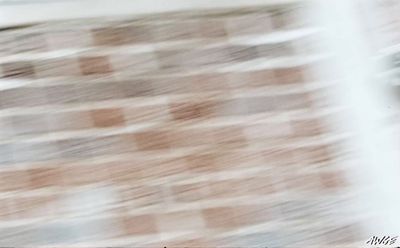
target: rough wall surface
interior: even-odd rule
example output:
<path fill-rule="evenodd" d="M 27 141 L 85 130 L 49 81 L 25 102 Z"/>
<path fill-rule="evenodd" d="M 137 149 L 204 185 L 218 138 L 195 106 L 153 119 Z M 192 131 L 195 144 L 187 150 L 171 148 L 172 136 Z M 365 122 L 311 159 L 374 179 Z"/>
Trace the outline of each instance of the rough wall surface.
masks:
<path fill-rule="evenodd" d="M 291 247 L 301 245 L 346 245 L 359 240 L 358 227 L 343 204 L 350 185 L 337 163 L 341 161 L 340 144 L 343 137 L 331 129 L 326 122 L 336 110 L 323 101 L 326 87 L 310 73 L 310 68 L 322 58 L 313 51 L 310 41 L 315 31 L 299 15 L 302 9 L 295 6 L 282 6 L 273 9 L 269 8 L 173 13 L 142 17 L 94 20 L 78 20 L 30 25 L 0 31 L 1 75 L 0 108 L 0 192 L 0 246 L 78 245 L 97 246 L 115 245 L 132 246 L 182 246 Z"/>

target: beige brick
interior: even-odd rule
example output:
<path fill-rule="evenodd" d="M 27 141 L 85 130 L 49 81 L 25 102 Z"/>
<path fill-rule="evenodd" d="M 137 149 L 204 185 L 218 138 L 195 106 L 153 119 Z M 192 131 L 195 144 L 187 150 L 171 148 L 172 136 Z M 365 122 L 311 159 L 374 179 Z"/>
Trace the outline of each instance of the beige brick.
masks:
<path fill-rule="evenodd" d="M 235 206 L 234 211 L 235 216 L 235 220 L 238 224 L 242 226 L 259 224 L 267 222 L 274 218 L 273 212 L 271 212 L 271 207 L 266 205 L 244 205 L 240 206 Z"/>
<path fill-rule="evenodd" d="M 79 60 L 81 71 L 83 75 L 107 74 L 112 72 L 112 69 L 109 63 L 108 58 L 109 57 L 103 56 L 99 56 L 97 57 L 83 57 L 79 58 Z"/>
<path fill-rule="evenodd" d="M 125 235 L 129 236 L 134 235 L 145 235 L 154 234 L 158 232 L 158 230 L 155 217 L 151 215 L 142 215 L 138 216 L 127 216 L 122 219 L 123 227 L 124 227 Z"/>
<path fill-rule="evenodd" d="M 186 129 L 172 130 L 168 131 L 168 135 L 170 140 L 171 146 L 174 148 L 189 147 L 208 145 L 214 142 L 214 138 L 212 130 L 203 128 L 193 128 L 191 129 Z"/>
<path fill-rule="evenodd" d="M 62 112 L 56 113 L 49 115 L 52 117 L 48 118 L 49 125 L 49 129 L 52 131 L 63 131 L 76 130 L 87 129 L 93 127 L 92 121 L 90 117 L 90 112 L 88 111 L 80 111 L 78 112 Z"/>
<path fill-rule="evenodd" d="M 29 175 L 24 171 L 20 170 L 18 171 L 2 171 L 0 174 L 0 191 L 16 191 L 27 190 L 29 185 Z"/>
<path fill-rule="evenodd" d="M 150 105 L 152 106 L 135 107 L 131 107 L 124 109 L 125 117 L 126 121 L 130 124 L 134 124 L 146 122 L 161 122 L 170 120 L 170 114 L 167 106 L 161 105 Z"/>
<path fill-rule="evenodd" d="M 84 185 L 96 183 L 103 183 L 110 179 L 108 174 L 103 165 L 98 165 L 76 164 L 73 165 L 64 165 L 61 169 L 63 177 L 63 185 L 67 187 Z"/>
<path fill-rule="evenodd" d="M 156 186 L 136 186 L 136 187 L 128 185 L 129 187 L 121 189 L 120 192 L 121 201 L 122 201 L 124 205 L 131 209 L 136 209 L 142 207 L 150 207 L 155 206 L 162 207 L 162 204 L 164 204 L 164 196 L 162 191 L 160 187 Z"/>
<path fill-rule="evenodd" d="M 294 68 L 289 68 L 275 69 L 274 72 L 275 77 L 278 84 L 289 84 L 304 83 L 305 79 L 305 68 L 301 67 L 292 67 Z"/>
<path fill-rule="evenodd" d="M 321 181 L 323 187 L 327 189 L 332 189 L 343 188 L 347 186 L 348 185 L 344 177 L 343 172 L 339 171 L 332 171 L 330 172 L 322 172 L 319 174 Z"/>
<path fill-rule="evenodd" d="M 293 134 L 292 135 L 296 137 L 303 137 L 321 135 L 325 130 L 325 129 L 322 123 L 317 119 L 307 119 L 305 120 L 295 120 L 291 121 L 291 125 Z"/>
<path fill-rule="evenodd" d="M 132 183 L 139 182 L 143 181 L 143 168 L 142 161 L 138 160 L 132 160 L 134 161 L 127 162 L 123 161 L 121 162 L 117 162 L 107 163 L 103 165 L 106 167 L 111 180 L 115 183 L 124 185 L 124 184 L 128 185 Z"/>
<path fill-rule="evenodd" d="M 197 119 L 208 118 L 212 116 L 214 112 L 213 108 L 214 108 L 215 105 L 211 102 L 197 102 L 199 103 L 194 102 L 192 103 L 188 102 L 186 103 L 173 103 L 172 102 L 170 111 L 174 119 L 178 121 L 180 120 L 183 121 Z"/>
<path fill-rule="evenodd" d="M 35 68 L 35 71 L 38 78 L 47 77 L 64 77 L 79 76 L 80 72 L 79 65 L 77 60 L 73 58 L 64 58 L 60 59 L 49 59 L 36 61 L 34 64 Z"/>
<path fill-rule="evenodd" d="M 234 208 L 230 207 L 219 207 L 215 208 L 210 208 L 202 210 L 202 213 L 206 223 L 206 226 L 210 228 L 231 229 L 237 228 L 239 225 L 235 217 L 235 212 Z"/>
<path fill-rule="evenodd" d="M 201 183 L 196 183 L 177 185 L 171 186 L 171 191 L 173 198 L 175 201 L 180 202 L 187 202 L 196 201 L 204 199 L 206 199 L 209 193 L 207 185 L 209 185 L 205 182 L 199 182 Z"/>
<path fill-rule="evenodd" d="M 192 154 L 185 157 L 186 166 L 189 171 L 197 173 L 205 173 L 214 172 L 218 170 L 218 168 L 216 162 L 216 155 L 212 153 L 206 153 L 204 154 Z"/>
<path fill-rule="evenodd" d="M 106 127 L 123 126 L 125 122 L 123 113 L 121 109 L 117 109 L 117 108 L 113 109 L 112 108 L 108 109 L 99 109 L 93 110 L 91 111 L 91 115 L 95 127 Z"/>
<path fill-rule="evenodd" d="M 158 227 L 161 232 L 185 231 L 187 230 L 196 231 L 203 231 L 204 227 L 203 217 L 200 212 L 196 211 L 184 211 L 180 212 L 171 212 L 163 214 L 156 215 Z"/>
<path fill-rule="evenodd" d="M 29 175 L 31 188 L 35 189 L 40 188 L 46 187 L 57 186 L 62 185 L 62 174 L 59 168 L 49 168 L 44 167 L 40 168 L 37 168 L 28 170 L 27 173 Z"/>
<path fill-rule="evenodd" d="M 139 150 L 153 150 L 168 149 L 170 146 L 171 141 L 167 133 L 162 131 L 146 131 L 144 132 L 136 133 L 133 135 Z"/>

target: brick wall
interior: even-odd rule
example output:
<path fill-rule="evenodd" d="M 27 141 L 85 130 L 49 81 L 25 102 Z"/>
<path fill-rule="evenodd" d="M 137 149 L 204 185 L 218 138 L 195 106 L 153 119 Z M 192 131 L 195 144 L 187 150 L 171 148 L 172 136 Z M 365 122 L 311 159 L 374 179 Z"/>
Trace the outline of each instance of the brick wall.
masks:
<path fill-rule="evenodd" d="M 309 42 L 317 30 L 299 17 L 303 9 L 296 6 L 281 6 L 276 8 L 234 9 L 163 14 L 131 18 L 75 20 L 14 27 L 0 32 L 1 73 L 0 110 L 0 178 L 0 246 L 57 245 L 204 246 L 253 246 L 286 247 L 296 245 L 346 245 L 359 240 L 359 228 L 345 206 L 351 185 L 342 169 L 336 165 L 342 158 L 340 147 L 342 136 L 330 128 L 329 121 L 336 109 L 323 101 L 327 87 L 309 72 L 322 59 Z"/>

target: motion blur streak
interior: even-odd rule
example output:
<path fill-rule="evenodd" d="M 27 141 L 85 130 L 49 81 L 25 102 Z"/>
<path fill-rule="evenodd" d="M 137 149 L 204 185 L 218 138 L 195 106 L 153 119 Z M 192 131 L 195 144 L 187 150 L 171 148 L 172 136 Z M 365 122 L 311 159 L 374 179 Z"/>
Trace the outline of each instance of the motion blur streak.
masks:
<path fill-rule="evenodd" d="M 399 159 L 396 121 L 398 117 L 396 87 L 387 83 L 393 81 L 395 68 L 385 59 L 396 53 L 399 36 L 376 21 L 374 9 L 389 15 L 388 9 L 399 8 L 393 1 L 363 1 L 337 0 L 333 2 L 297 0 L 285 1 L 272 0 L 258 1 L 257 5 L 228 3 L 222 0 L 202 5 L 193 0 L 193 8 L 178 8 L 171 12 L 171 6 L 157 5 L 157 12 L 144 14 L 129 8 L 119 14 L 110 7 L 110 15 L 100 15 L 85 9 L 83 14 L 66 12 L 63 18 L 42 15 L 39 22 L 23 18 L 24 2 L 0 1 L 0 14 L 15 8 L 15 19 L 0 24 L 0 246 L 17 247 L 277 247 L 365 247 L 372 236 L 399 235 L 398 163 Z M 95 11 L 108 9 L 109 0 L 99 0 Z M 72 6 L 83 7 L 93 0 L 73 1 Z M 58 3 L 37 3 L 43 8 L 56 8 Z M 135 4 L 122 0 L 118 9 Z M 382 32 L 391 38 L 382 39 Z"/>

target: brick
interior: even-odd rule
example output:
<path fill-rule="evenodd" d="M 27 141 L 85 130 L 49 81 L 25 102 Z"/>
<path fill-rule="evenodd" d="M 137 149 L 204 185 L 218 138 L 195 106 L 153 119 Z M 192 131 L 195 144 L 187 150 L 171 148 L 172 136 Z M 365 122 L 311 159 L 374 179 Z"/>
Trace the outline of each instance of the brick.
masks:
<path fill-rule="evenodd" d="M 119 126 L 123 126 L 125 122 L 123 113 L 121 109 L 117 109 L 117 108 L 113 109 L 111 108 L 109 109 L 99 109 L 93 110 L 91 111 L 91 115 L 95 127 L 108 127 Z"/>
<path fill-rule="evenodd" d="M 59 153 L 55 143 L 51 142 L 21 142 L 12 144 L 13 152 L 13 160 L 16 162 L 28 162 L 57 160 L 59 157 Z"/>
<path fill-rule="evenodd" d="M 65 165 L 61 168 L 61 172 L 63 176 L 63 185 L 67 187 L 85 185 L 99 183 L 103 183 L 109 179 L 109 175 L 108 175 L 105 167 L 100 164 L 100 165 L 76 164 L 72 165 Z"/>
<path fill-rule="evenodd" d="M 139 159 L 138 161 L 135 160 L 128 162 L 119 162 L 106 164 L 106 166 L 111 178 L 110 179 L 115 183 L 125 185 L 123 184 L 129 185 L 132 183 L 138 182 L 143 180 L 143 168 L 142 163 Z"/>
<path fill-rule="evenodd" d="M 142 215 L 140 216 L 127 216 L 124 218 L 122 220 L 123 225 L 125 232 L 126 235 L 145 235 L 154 234 L 158 232 L 158 230 L 155 217 L 150 215 Z"/>
<path fill-rule="evenodd" d="M 57 168 L 47 168 L 44 167 L 40 168 L 36 168 L 28 170 L 27 171 L 28 176 L 29 174 L 30 183 L 30 187 L 34 189 L 48 187 L 61 185 L 62 183 L 62 175 L 59 169 Z"/>
<path fill-rule="evenodd" d="M 277 96 L 274 98 L 275 106 L 277 110 L 284 110 L 305 109 L 310 109 L 312 106 L 311 96 L 309 94 L 305 93 L 298 93 L 294 94 L 286 95 L 281 95 Z"/>
<path fill-rule="evenodd" d="M 253 35 L 265 34 L 272 31 L 271 23 L 271 19 L 269 14 L 255 14 L 251 15 L 244 15 L 230 18 L 226 20 L 226 28 L 230 36 Z M 257 25 L 254 24 L 257 23 Z"/>
<path fill-rule="evenodd" d="M 126 139 L 125 135 L 121 135 L 115 134 L 117 135 L 111 135 L 89 138 L 87 141 L 87 147 L 91 152 L 92 156 L 113 155 L 122 154 L 131 152 L 136 151 L 136 147 L 132 140 Z"/>
<path fill-rule="evenodd" d="M 33 78 L 35 77 L 35 73 L 33 65 L 29 62 L 9 62 L 11 63 L 6 63 L 2 64 L 3 77 L 8 78 Z"/>
<path fill-rule="evenodd" d="M 0 103 L 2 109 L 20 107 L 27 107 L 38 106 L 43 105 L 47 103 L 47 100 L 44 89 L 37 87 L 20 87 L 22 88 L 17 88 L 0 91 Z"/>
<path fill-rule="evenodd" d="M 264 124 L 259 124 L 247 126 L 244 129 L 245 134 L 248 139 L 253 140 L 262 140 L 269 139 L 277 137 L 286 137 L 290 134 L 291 134 L 290 126 L 286 123 L 262 123 Z"/>
<path fill-rule="evenodd" d="M 189 129 L 171 130 L 167 132 L 171 146 L 172 147 L 174 148 L 189 147 L 199 146 L 212 144 L 214 141 L 214 135 L 213 131 L 209 129 L 199 128 L 192 128 L 194 129 Z"/>
<path fill-rule="evenodd" d="M 270 111 L 274 109 L 274 101 L 273 97 L 265 96 L 267 97 L 240 98 L 232 99 L 228 100 L 220 101 L 217 106 L 217 111 L 218 115 L 226 116 L 243 115 L 255 114 Z"/>
<path fill-rule="evenodd" d="M 253 114 L 261 113 L 271 111 L 275 108 L 275 105 L 274 98 L 270 96 L 259 96 L 261 97 L 257 97 L 247 98 L 247 107 L 250 113 Z"/>
<path fill-rule="evenodd" d="M 303 17 L 302 19 L 300 15 L 301 13 L 301 8 L 294 8 L 292 9 L 282 9 L 274 12 L 271 17 L 272 26 L 274 30 L 281 30 L 299 28 L 305 25 L 305 22 Z"/>
<path fill-rule="evenodd" d="M 201 182 L 199 183 L 192 183 L 188 184 L 176 185 L 171 186 L 171 192 L 174 200 L 178 202 L 189 202 L 202 200 L 206 199 L 209 193 L 208 189 L 207 184 L 206 182 Z"/>
<path fill-rule="evenodd" d="M 47 115 L 41 114 L 32 115 L 28 115 L 12 116 L 11 119 L 13 126 L 14 133 L 17 135 L 20 135 L 35 134 L 47 132 L 49 129 L 48 119 Z"/>
<path fill-rule="evenodd" d="M 10 198 L 5 198 L 0 201 L 0 220 L 3 220 L 1 221 L 12 219 L 12 215 L 14 211 L 13 208 L 12 199 Z"/>
<path fill-rule="evenodd" d="M 323 172 L 319 173 L 319 176 L 323 187 L 327 189 L 332 189 L 343 188 L 347 186 L 346 180 L 340 171 L 332 171 L 330 172 Z"/>
<path fill-rule="evenodd" d="M 290 42 L 284 42 L 282 43 L 265 44 L 259 45 L 257 47 L 257 51 L 260 56 L 263 57 L 273 58 L 284 57 L 294 56 L 295 55 L 295 51 Z M 286 70 L 284 69 L 276 69 L 277 73 L 280 77 L 278 78 L 282 78 L 282 83 L 284 83 L 284 81 L 281 74 L 286 72 L 282 72 L 279 70 Z M 288 78 L 285 74 L 287 80 L 291 78 Z M 300 74 L 300 78 L 301 80 L 301 76 Z"/>
<path fill-rule="evenodd" d="M 155 25 L 151 27 L 152 36 L 152 40 L 156 42 L 184 40 L 198 38 L 199 36 L 199 27 L 197 22 L 193 21 L 182 21 L 180 22 L 168 23 Z"/>
<path fill-rule="evenodd" d="M 191 87 L 190 87 L 192 91 L 195 90 L 199 92 L 218 91 L 224 91 L 225 94 L 229 88 L 230 90 L 228 83 L 228 79 L 227 75 L 223 74 L 213 74 L 207 73 L 209 74 L 205 74 L 193 75 L 195 76 L 188 78 L 191 82 Z"/>
<path fill-rule="evenodd" d="M 133 81 L 129 81 L 119 82 L 118 85 L 126 98 L 142 97 L 146 97 L 153 96 L 153 92 L 154 88 L 151 81 L 147 80 L 131 80 Z"/>
<path fill-rule="evenodd" d="M 17 171 L 2 171 L 0 174 L 0 191 L 18 191 L 25 190 L 28 188 L 29 184 L 29 180 L 28 176 L 25 171 L 19 170 Z"/>
<path fill-rule="evenodd" d="M 57 141 L 57 147 L 60 152 L 60 157 L 64 159 L 75 160 L 91 157 L 93 156 L 93 152 L 90 148 L 90 144 L 91 140 L 87 138 L 73 138 L 69 139 L 61 140 Z"/>
<path fill-rule="evenodd" d="M 164 232 L 179 231 L 184 231 L 188 230 L 195 231 L 195 230 L 200 231 L 204 229 L 204 224 L 202 216 L 200 212 L 196 211 L 183 211 L 179 212 L 169 212 L 164 214 L 160 214 L 156 216 L 158 227 L 161 232 L 166 231 Z"/>
<path fill-rule="evenodd" d="M 54 201 L 54 197 L 50 196 L 35 196 L 29 197 L 20 197 L 16 198 L 13 200 L 13 204 L 14 216 L 18 218 L 18 219 L 29 218 L 41 217 L 46 215 L 49 211 L 49 205 Z"/>
<path fill-rule="evenodd" d="M 131 26 L 108 27 L 100 28 L 92 30 L 92 34 L 94 42 L 94 45 L 99 46 L 115 46 L 133 44 L 137 43 L 148 42 L 151 38 L 151 34 L 148 26 L 144 25 L 129 25 Z"/>
<path fill-rule="evenodd" d="M 84 75 L 108 74 L 112 72 L 112 69 L 110 63 L 109 65 L 108 57 L 104 56 L 99 56 L 95 57 L 83 57 L 79 58 L 80 67 L 81 69 L 81 73 Z"/>
<path fill-rule="evenodd" d="M 0 139 L 3 139 L 13 137 L 11 136 L 15 135 L 13 131 L 12 122 L 10 117 L 1 117 L 0 120 Z M 1 158 L 0 160 L 1 162 Z"/>
<path fill-rule="evenodd" d="M 27 33 L 23 34 L 18 34 L 14 36 L 13 47 L 12 51 L 14 54 L 30 52 L 43 52 L 47 50 L 47 45 L 45 41 L 45 39 L 43 35 L 39 33 Z"/>
<path fill-rule="evenodd" d="M 3 143 L 5 144 L 0 144 L 0 165 L 12 164 L 14 161 L 12 151 L 12 145 L 7 143 Z"/>
<path fill-rule="evenodd" d="M 238 224 L 242 226 L 259 224 L 264 223 L 270 221 L 274 217 L 272 212 L 271 214 L 271 208 L 270 206 L 260 205 L 244 205 L 240 206 L 235 206 L 234 211 L 235 216 L 235 220 Z"/>
<path fill-rule="evenodd" d="M 64 29 L 62 30 L 52 31 L 46 34 L 45 35 L 49 48 L 49 50 L 67 49 L 74 48 L 82 48 L 87 47 L 90 45 L 91 41 L 89 33 L 85 30 L 68 30 Z"/>
<path fill-rule="evenodd" d="M 218 207 L 214 208 L 210 208 L 202 210 L 202 213 L 205 220 L 206 226 L 209 228 L 230 229 L 237 228 L 239 225 L 235 217 L 235 212 L 234 208 L 230 207 Z"/>
<path fill-rule="evenodd" d="M 157 96 L 162 95 L 171 95 L 186 94 L 195 92 L 195 86 L 197 77 L 195 76 L 176 76 L 172 77 L 166 77 L 156 78 L 152 79 L 153 90 L 153 94 Z"/>
<path fill-rule="evenodd" d="M 327 244 L 334 245 L 341 245 L 358 242 L 359 241 L 363 239 L 361 232 L 360 233 L 361 228 L 359 223 L 353 223 L 349 224 L 338 224 L 334 226 L 330 226 L 323 230 L 326 230 L 325 240 Z"/>
<path fill-rule="evenodd" d="M 224 25 L 224 22 L 221 20 L 202 19 L 204 20 L 200 20 L 199 24 L 199 36 L 203 38 L 224 38 L 227 36 L 227 32 Z"/>
<path fill-rule="evenodd" d="M 297 163 L 299 162 L 295 160 L 293 151 L 291 149 L 280 148 L 272 148 L 266 150 L 262 152 L 267 166 L 289 166 Z"/>
<path fill-rule="evenodd" d="M 243 179 L 240 182 L 241 192 L 242 190 L 243 194 L 250 195 L 261 195 L 259 196 L 268 195 L 276 192 L 276 187 L 272 177 L 264 176 L 259 175 L 261 176 L 259 176 Z"/>
<path fill-rule="evenodd" d="M 207 194 L 207 197 L 211 199 L 220 198 L 233 198 L 243 196 L 243 190 L 242 190 L 244 186 L 243 184 L 243 180 L 235 179 L 232 179 L 228 180 L 212 181 L 208 182 L 209 194 Z"/>
<path fill-rule="evenodd" d="M 267 231 L 257 232 L 249 234 L 239 235 L 234 235 L 226 237 L 219 239 L 218 244 L 224 244 L 224 246 L 235 247 L 284 247 L 281 241 L 280 232 L 273 230 L 271 231 Z"/>
<path fill-rule="evenodd" d="M 130 42 L 126 33 L 130 31 L 129 27 L 103 27 L 105 28 L 100 28 L 92 30 L 92 36 L 94 41 L 94 45 L 97 46 L 118 46 L 120 45 L 129 44 Z"/>
<path fill-rule="evenodd" d="M 265 162 L 263 158 L 262 153 L 257 151 L 216 151 L 216 162 L 218 169 L 223 171 L 228 170 L 233 170 L 237 169 L 253 167 L 264 166 Z"/>
<path fill-rule="evenodd" d="M 274 78 L 273 71 L 270 69 L 263 69 L 263 70 L 240 72 L 230 73 L 229 76 L 229 83 L 230 87 L 234 89 L 252 87 L 250 88 L 256 87 L 260 87 L 273 85 L 275 80 Z"/>
<path fill-rule="evenodd" d="M 216 162 L 216 155 L 212 153 L 206 153 L 202 154 L 193 154 L 186 156 L 185 157 L 185 162 L 187 168 L 190 172 L 201 173 L 205 173 L 214 172 L 218 170 Z"/>
<path fill-rule="evenodd" d="M 116 100 L 120 100 L 125 98 L 125 92 L 114 82 L 108 82 L 106 83 L 96 83 L 77 85 L 74 86 L 74 89 L 77 94 L 78 98 L 80 102 L 90 102 L 101 101 Z"/>
<path fill-rule="evenodd" d="M 126 122 L 130 124 L 134 124 L 146 122 L 165 122 L 171 120 L 168 107 L 163 105 L 151 105 L 149 106 L 135 107 L 131 107 L 124 109 L 125 117 Z"/>
<path fill-rule="evenodd" d="M 289 176 L 289 174 L 285 176 L 284 182 L 282 182 L 285 186 L 287 190 L 296 192 L 298 191 L 315 192 L 319 190 L 322 188 L 318 175 L 302 173 L 298 173 L 292 172 Z"/>
<path fill-rule="evenodd" d="M 238 126 L 225 126 L 227 127 L 215 128 L 213 131 L 214 140 L 217 145 L 229 147 L 243 147 L 247 145 L 247 140 L 242 128 Z"/>
<path fill-rule="evenodd" d="M 218 247 L 212 239 L 204 238 L 199 238 L 195 239 L 179 240 L 168 242 L 162 243 L 167 247 Z M 155 246 L 159 245 L 157 244 L 158 245 L 153 245 Z"/>
<path fill-rule="evenodd" d="M 142 207 L 154 207 L 156 206 L 161 207 L 164 202 L 164 197 L 161 188 L 157 186 L 137 186 L 135 187 L 129 186 L 129 188 L 125 188 L 120 190 L 121 199 L 124 205 L 126 205 L 128 208 L 135 209 Z"/>
<path fill-rule="evenodd" d="M 316 146 L 299 148 L 294 151 L 294 157 L 295 157 L 297 161 L 301 161 L 306 164 L 321 163 L 331 162 L 333 159 L 333 155 L 330 151 L 328 146 L 320 145 L 322 146 Z"/>
<path fill-rule="evenodd" d="M 211 102 L 186 102 L 184 103 L 172 103 L 170 106 L 170 111 L 174 119 L 178 121 L 182 121 L 193 120 L 212 117 L 214 112 L 214 106 L 216 105 Z"/>
<path fill-rule="evenodd" d="M 78 94 L 78 93 L 76 85 L 72 84 L 70 85 L 58 85 L 45 87 L 44 90 L 45 93 L 49 104 L 67 104 L 76 103 L 80 102 L 80 96 L 82 95 Z"/>
<path fill-rule="evenodd" d="M 137 74 L 142 72 L 155 71 L 158 69 L 158 63 L 157 58 L 155 54 L 150 52 L 144 52 L 146 53 L 126 54 L 117 54 L 110 56 L 110 60 L 115 71 L 119 73 L 122 76 L 126 77 Z"/>
<path fill-rule="evenodd" d="M 195 49 L 189 50 L 189 49 L 161 51 L 157 52 L 157 55 L 159 59 L 161 69 L 187 69 L 195 67 L 208 66 L 226 63 L 234 61 L 243 61 L 251 59 L 255 56 L 254 50 L 250 49 L 252 48 L 238 46 L 236 47 L 215 48 L 199 49 Z"/>
<path fill-rule="evenodd" d="M 320 135 L 324 133 L 325 129 L 322 124 L 318 119 L 307 119 L 305 120 L 295 120 L 291 121 L 291 125 L 293 134 L 292 135 L 296 137 L 303 137 Z"/>
<path fill-rule="evenodd" d="M 236 46 L 227 47 L 226 50 L 229 55 L 229 59 L 231 60 L 225 62 L 233 61 L 231 62 L 242 62 L 255 59 L 259 57 L 259 55 L 256 47 L 244 46 L 240 46 L 238 45 Z"/>
<path fill-rule="evenodd" d="M 305 81 L 305 68 L 301 67 L 294 67 L 290 68 L 274 69 L 274 74 L 278 84 L 293 84 L 304 83 Z"/>
<path fill-rule="evenodd" d="M 71 111 L 67 112 L 60 112 L 52 114 L 51 113 L 51 117 L 48 119 L 49 125 L 49 129 L 52 131 L 63 131 L 78 130 L 91 128 L 93 126 L 89 111 L 84 111 L 74 112 Z"/>
<path fill-rule="evenodd" d="M 126 32 L 122 35 L 126 37 L 125 39 L 130 42 L 133 43 L 146 43 L 152 40 L 153 38 L 151 29 L 152 27 L 151 25 L 143 24 L 132 24 L 134 25 L 129 25 L 126 31 Z"/>
<path fill-rule="evenodd" d="M 235 99 L 220 101 L 217 106 L 217 110 L 216 111 L 218 116 L 229 116 L 242 115 L 246 115 L 250 113 L 250 111 L 248 107 L 248 99 L 244 98 L 238 98 L 236 99 Z"/>
<path fill-rule="evenodd" d="M 135 133 L 133 136 L 137 146 L 139 150 L 155 150 L 166 149 L 170 148 L 171 142 L 167 132 L 159 131 L 145 131 L 143 132 Z"/>
<path fill-rule="evenodd" d="M 78 76 L 80 75 L 80 71 L 78 63 L 79 62 L 75 59 L 71 58 L 65 58 L 61 59 L 51 59 L 35 61 L 34 65 L 35 67 L 35 71 L 38 78 L 47 77 L 67 77 Z"/>
<path fill-rule="evenodd" d="M 157 179 L 162 180 L 170 178 L 184 178 L 186 175 L 186 169 L 183 158 L 178 157 L 176 158 L 159 158 L 161 159 L 156 158 L 152 159 L 146 163 L 143 172 L 143 176 L 145 180 L 152 179 Z"/>

